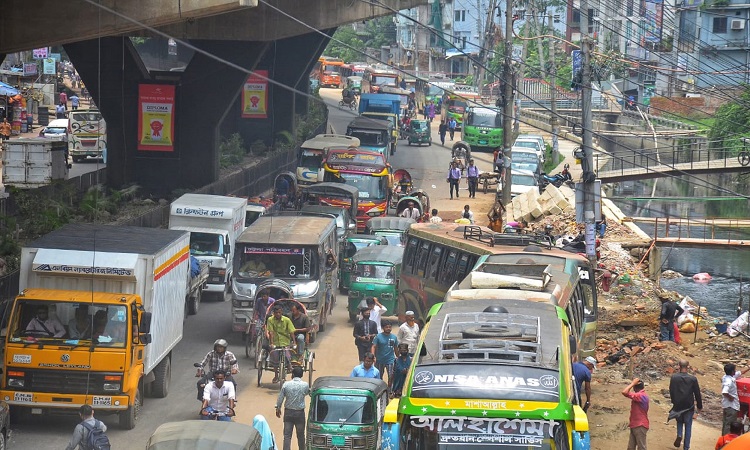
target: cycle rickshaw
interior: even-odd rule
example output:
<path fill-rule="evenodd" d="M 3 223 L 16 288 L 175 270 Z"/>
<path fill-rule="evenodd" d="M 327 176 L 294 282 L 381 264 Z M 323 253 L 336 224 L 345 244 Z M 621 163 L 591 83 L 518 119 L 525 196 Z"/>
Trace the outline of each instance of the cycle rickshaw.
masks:
<path fill-rule="evenodd" d="M 393 175 L 394 183 L 391 198 L 391 207 L 394 208 L 397 206 L 399 200 L 403 197 L 410 195 L 413 189 L 412 178 L 409 172 L 404 169 L 397 169 Z"/>
<path fill-rule="evenodd" d="M 290 373 L 293 367 L 300 366 L 308 375 L 308 382 L 313 383 L 313 370 L 314 352 L 309 350 L 309 340 L 306 339 L 306 344 L 303 355 L 298 355 L 296 346 L 294 341 L 288 346 L 273 348 L 265 335 L 265 326 L 259 327 L 256 323 L 255 352 L 254 364 L 257 371 L 257 385 L 261 386 L 263 371 L 270 371 L 276 374 L 276 367 L 278 363 L 278 378 L 281 388 L 285 381 L 286 375 Z M 266 317 L 270 317 L 274 307 L 280 306 L 283 314 L 291 319 L 291 306 L 296 305 L 306 315 L 306 309 L 302 303 L 290 298 L 280 298 L 266 308 Z M 274 352 L 278 352 L 275 364 L 271 357 Z"/>
<path fill-rule="evenodd" d="M 296 175 L 292 172 L 286 171 L 280 173 L 275 177 L 273 193 L 274 202 L 279 203 L 281 210 L 290 209 L 297 209 L 297 192 L 298 192 Z M 278 191 L 282 183 L 282 179 L 286 181 L 287 187 L 287 194 L 280 194 Z"/>

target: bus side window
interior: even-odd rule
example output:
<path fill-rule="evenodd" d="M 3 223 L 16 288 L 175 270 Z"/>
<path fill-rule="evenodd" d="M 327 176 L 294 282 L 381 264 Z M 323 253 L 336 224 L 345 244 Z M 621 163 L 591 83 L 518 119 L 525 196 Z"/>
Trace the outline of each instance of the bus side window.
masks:
<path fill-rule="evenodd" d="M 459 260 L 457 273 L 456 274 L 456 281 L 462 281 L 468 273 L 472 267 L 469 262 L 470 255 L 462 253 Z"/>
<path fill-rule="evenodd" d="M 430 253 L 430 243 L 425 240 L 420 247 L 417 258 L 416 269 L 416 274 L 420 277 L 424 277 L 425 275 L 428 257 Z"/>
<path fill-rule="evenodd" d="M 453 280 L 453 272 L 456 266 L 457 259 L 458 255 L 456 251 L 452 250 L 449 251 L 442 268 L 441 273 L 441 284 L 445 286 L 452 284 L 456 280 Z"/>
<path fill-rule="evenodd" d="M 440 261 L 443 250 L 444 249 L 436 244 L 433 247 L 432 253 L 431 253 L 428 265 L 429 269 L 429 278 L 437 279 L 437 275 Z"/>
<path fill-rule="evenodd" d="M 418 240 L 412 236 L 408 241 L 403 259 L 405 267 L 405 270 L 412 274 L 415 273 L 414 264 L 416 260 L 416 256 L 418 245 Z"/>

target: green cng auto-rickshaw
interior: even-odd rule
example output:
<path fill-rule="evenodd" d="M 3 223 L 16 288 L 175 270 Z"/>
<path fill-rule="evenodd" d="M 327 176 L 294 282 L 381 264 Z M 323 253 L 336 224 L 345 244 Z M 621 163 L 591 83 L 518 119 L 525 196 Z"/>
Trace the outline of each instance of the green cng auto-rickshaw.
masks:
<path fill-rule="evenodd" d="M 398 282 L 402 266 L 404 247 L 398 247 L 390 246 L 375 246 L 362 249 L 354 255 L 351 273 L 351 280 L 348 292 L 348 310 L 350 320 L 354 321 L 357 315 L 361 301 L 369 297 L 377 297 L 382 305 L 389 311 L 395 311 L 398 295 Z"/>
<path fill-rule="evenodd" d="M 409 128 L 407 133 L 408 145 L 425 143 L 431 146 L 431 132 L 430 123 L 425 120 L 412 119 L 409 124 Z"/>
<path fill-rule="evenodd" d="M 380 236 L 385 236 L 388 240 L 388 245 L 395 246 L 403 246 L 405 234 L 413 223 L 416 223 L 415 219 L 398 217 L 387 216 L 385 217 L 376 217 L 372 218 L 367 222 L 365 233 Z"/>
<path fill-rule="evenodd" d="M 385 410 L 389 402 L 387 384 L 380 379 L 328 376 L 317 378 L 311 388 L 311 398 L 307 424 L 307 450 L 348 449 L 378 450 L 379 435 Z"/>
<path fill-rule="evenodd" d="M 340 253 L 339 270 L 339 289 L 343 294 L 348 290 L 350 283 L 350 276 L 353 263 L 352 259 L 357 252 L 362 249 L 367 247 L 379 245 L 388 245 L 388 241 L 385 237 L 365 234 L 355 234 L 347 237 L 344 246 L 344 250 Z"/>

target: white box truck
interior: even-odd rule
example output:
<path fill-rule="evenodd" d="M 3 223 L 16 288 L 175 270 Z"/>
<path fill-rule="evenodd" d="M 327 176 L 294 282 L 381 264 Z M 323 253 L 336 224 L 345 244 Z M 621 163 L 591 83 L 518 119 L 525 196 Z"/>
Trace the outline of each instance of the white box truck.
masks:
<path fill-rule="evenodd" d="M 2 162 L 2 180 L 4 185 L 27 189 L 33 189 L 51 184 L 55 180 L 65 180 L 68 175 L 67 150 L 67 142 L 57 140 L 38 138 L 22 138 L 5 141 Z"/>
<path fill-rule="evenodd" d="M 118 414 L 121 428 L 134 429 L 147 387 L 154 397 L 166 397 L 170 383 L 172 350 L 182 338 L 186 291 L 190 278 L 189 261 L 189 234 L 183 231 L 87 224 L 71 224 L 45 235 L 22 249 L 20 275 L 20 293 L 15 300 L 5 334 L 5 357 L 0 396 L 15 408 L 29 408 L 32 414 L 43 414 L 51 409 L 77 411 L 82 404 L 92 405 L 99 414 Z"/>
<path fill-rule="evenodd" d="M 195 257 L 201 262 L 209 263 L 209 278 L 204 290 L 222 295 L 230 290 L 231 284 L 232 263 L 234 254 L 235 241 L 245 228 L 245 219 L 247 200 L 243 198 L 190 193 L 183 195 L 171 204 L 169 224 L 169 229 L 190 231 L 190 254 Z"/>

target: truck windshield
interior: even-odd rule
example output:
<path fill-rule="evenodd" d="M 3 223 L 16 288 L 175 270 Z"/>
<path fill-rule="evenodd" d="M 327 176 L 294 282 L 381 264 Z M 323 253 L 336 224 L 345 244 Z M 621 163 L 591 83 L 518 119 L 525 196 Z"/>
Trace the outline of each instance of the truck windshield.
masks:
<path fill-rule="evenodd" d="M 361 145 L 368 146 L 380 146 L 384 145 L 385 140 L 382 132 L 376 131 L 354 130 L 349 133 L 349 135 L 358 138 L 360 141 Z"/>
<path fill-rule="evenodd" d="M 331 395 L 324 394 L 316 396 L 314 407 L 312 413 L 312 421 L 321 423 L 348 424 L 369 424 L 376 421 L 375 414 L 375 405 L 373 399 L 369 397 L 361 395 Z"/>
<path fill-rule="evenodd" d="M 394 271 L 392 266 L 388 265 L 363 264 L 361 263 L 356 265 L 354 271 L 357 282 L 362 282 L 384 284 L 392 284 L 395 282 L 394 277 Z"/>
<path fill-rule="evenodd" d="M 124 347 L 127 339 L 128 323 L 128 310 L 126 305 L 100 305 L 96 304 L 31 300 L 26 301 L 21 300 L 14 311 L 14 315 L 9 324 L 9 331 L 11 338 L 11 342 L 23 342 L 43 340 L 62 340 L 72 344 L 79 341 L 95 341 L 97 345 L 111 347 Z"/>
<path fill-rule="evenodd" d="M 372 75 L 372 84 L 382 86 L 396 86 L 396 77 L 393 75 L 384 76 L 386 75 Z"/>
<path fill-rule="evenodd" d="M 223 256 L 224 254 L 223 236 L 219 234 L 196 232 L 190 232 L 190 254 L 196 256 Z"/>
<path fill-rule="evenodd" d="M 317 265 L 317 255 L 310 248 L 278 246 L 270 247 L 247 244 L 244 248 L 240 248 L 238 276 L 242 278 L 291 278 L 300 279 L 309 278 L 315 272 Z"/>

